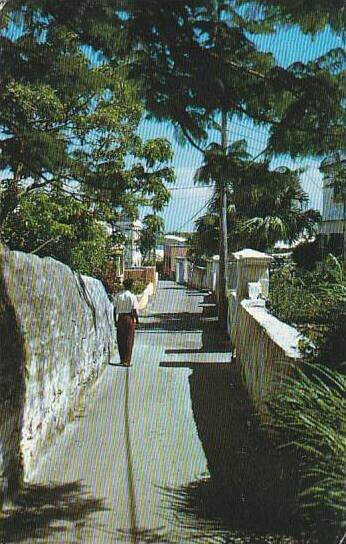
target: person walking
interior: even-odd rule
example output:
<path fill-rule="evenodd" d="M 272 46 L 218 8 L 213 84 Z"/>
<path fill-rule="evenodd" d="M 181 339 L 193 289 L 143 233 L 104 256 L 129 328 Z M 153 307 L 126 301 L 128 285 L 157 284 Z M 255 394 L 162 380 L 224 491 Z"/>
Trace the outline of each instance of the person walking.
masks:
<path fill-rule="evenodd" d="M 136 324 L 139 324 L 139 307 L 137 297 L 130 291 L 133 287 L 133 279 L 125 279 L 123 284 L 124 290 L 123 292 L 116 294 L 113 300 L 114 308 L 114 319 L 117 330 L 117 340 L 120 359 L 120 364 L 127 367 L 131 367 L 131 362 L 135 331 Z"/>

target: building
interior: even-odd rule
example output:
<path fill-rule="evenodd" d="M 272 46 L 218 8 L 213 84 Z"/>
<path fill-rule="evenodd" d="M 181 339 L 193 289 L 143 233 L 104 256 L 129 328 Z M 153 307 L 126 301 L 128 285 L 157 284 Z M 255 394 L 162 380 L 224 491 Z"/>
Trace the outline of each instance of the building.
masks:
<path fill-rule="evenodd" d="M 118 226 L 124 235 L 125 239 L 125 268 L 134 268 L 141 267 L 142 263 L 142 255 L 140 249 L 140 238 L 143 225 L 140 220 L 132 220 L 125 218 L 118 222 Z"/>
<path fill-rule="evenodd" d="M 163 272 L 164 276 L 171 279 L 175 279 L 176 273 L 177 257 L 183 258 L 183 259 L 187 257 L 188 250 L 187 239 L 173 235 L 166 235 L 164 239 L 164 251 Z"/>
<path fill-rule="evenodd" d="M 333 177 L 332 174 L 324 179 L 323 186 L 323 206 L 322 219 L 320 231 L 322 249 L 329 251 L 335 251 L 338 253 L 342 253 L 345 236 L 346 224 L 346 196 L 337 192 L 333 184 Z M 346 158 L 343 161 L 343 167 L 346 167 Z"/>

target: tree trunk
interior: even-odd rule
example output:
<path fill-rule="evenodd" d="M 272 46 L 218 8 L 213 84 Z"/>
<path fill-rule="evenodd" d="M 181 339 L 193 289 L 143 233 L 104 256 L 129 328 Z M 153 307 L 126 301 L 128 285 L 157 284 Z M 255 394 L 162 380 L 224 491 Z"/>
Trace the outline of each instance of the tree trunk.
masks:
<path fill-rule="evenodd" d="M 220 234 L 219 263 L 219 293 L 218 316 L 220 326 L 223 330 L 227 330 L 227 325 L 228 303 L 227 298 L 228 276 L 227 272 L 228 254 L 228 243 L 227 220 L 227 180 L 223 180 L 221 183 L 220 192 Z M 221 143 L 225 153 L 227 152 L 227 112 L 223 109 L 222 114 Z"/>
<path fill-rule="evenodd" d="M 10 186 L 2 193 L 0 200 L 0 237 L 1 239 L 3 228 L 8 216 L 15 210 L 18 205 L 19 201 L 19 193 L 17 184 L 13 181 Z"/>

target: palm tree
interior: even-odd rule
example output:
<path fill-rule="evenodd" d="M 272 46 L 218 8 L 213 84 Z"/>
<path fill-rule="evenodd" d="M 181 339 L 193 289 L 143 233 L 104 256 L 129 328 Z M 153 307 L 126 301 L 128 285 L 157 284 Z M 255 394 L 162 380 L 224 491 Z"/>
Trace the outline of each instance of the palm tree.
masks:
<path fill-rule="evenodd" d="M 220 188 L 226 179 L 227 195 L 228 242 L 234 251 L 246 245 L 259 250 L 266 250 L 281 240 L 295 242 L 303 232 L 311 236 L 320 218 L 319 212 L 307 208 L 308 196 L 303 190 L 299 180 L 300 170 L 293 171 L 286 167 L 271 170 L 269 160 L 254 162 L 246 151 L 246 141 L 240 140 L 228 147 L 225 153 L 218 144 L 212 144 L 205 153 L 203 165 L 196 172 L 195 183 L 214 184 L 214 193 L 208 208 L 208 213 L 196 222 L 199 239 L 195 237 L 195 252 L 198 246 L 210 252 L 211 244 L 219 238 L 217 224 L 220 217 Z"/>
<path fill-rule="evenodd" d="M 307 209 L 308 195 L 301 187 L 299 179 L 300 171 L 293 171 L 286 167 L 281 167 L 270 171 L 268 162 L 253 163 L 250 168 L 244 171 L 243 179 L 237 181 L 234 185 L 234 191 L 233 198 L 238 217 L 237 226 L 237 232 L 238 244 L 242 245 L 246 244 L 258 250 L 264 250 L 273 247 L 275 243 L 282 240 L 291 243 L 298 240 L 302 233 L 310 237 L 315 233 L 316 225 L 320 219 L 320 214 L 316 210 Z"/>
<path fill-rule="evenodd" d="M 202 166 L 196 171 L 195 178 L 195 182 L 201 184 L 214 185 L 214 197 L 217 198 L 216 212 L 219 218 L 219 248 L 220 262 L 219 285 L 219 295 L 218 314 L 220 326 L 225 328 L 227 321 L 227 267 L 228 243 L 228 228 L 227 221 L 229 196 L 233 180 L 237 178 L 237 174 L 243 164 L 249 156 L 246 151 L 246 144 L 245 140 L 240 140 L 228 146 L 224 134 L 221 144 L 213 143 L 209 146 L 204 153 L 204 160 Z M 223 114 L 222 119 L 226 127 L 225 117 Z M 223 134 L 227 130 L 223 130 Z"/>

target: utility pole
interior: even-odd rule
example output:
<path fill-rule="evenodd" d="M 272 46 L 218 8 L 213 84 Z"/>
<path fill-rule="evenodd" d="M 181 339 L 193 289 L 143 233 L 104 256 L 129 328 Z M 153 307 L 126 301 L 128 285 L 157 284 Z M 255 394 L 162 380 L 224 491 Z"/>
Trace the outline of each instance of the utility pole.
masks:
<path fill-rule="evenodd" d="M 155 232 L 155 245 L 153 251 L 153 258 L 155 269 L 156 271 L 157 261 L 157 255 L 156 251 L 157 239 L 157 235 Z M 156 208 L 153 209 L 153 210 L 155 221 L 155 226 L 156 224 L 156 219 L 157 215 Z"/>
<path fill-rule="evenodd" d="M 228 239 L 227 216 L 227 180 L 221 180 L 220 193 L 220 236 L 219 259 L 219 296 L 218 313 L 219 323 L 222 329 L 226 330 L 227 326 L 228 302 L 227 299 L 228 277 Z M 228 135 L 227 137 L 228 118 L 227 111 L 222 109 L 221 132 L 221 142 L 222 148 L 225 154 L 227 153 Z"/>
<path fill-rule="evenodd" d="M 228 240 L 227 217 L 227 180 L 224 179 L 220 181 L 220 201 L 219 205 L 220 217 L 219 223 L 220 229 L 219 256 L 219 287 L 218 318 L 220 327 L 226 331 L 227 329 L 228 305 L 227 297 L 228 275 L 227 265 L 228 263 Z M 228 113 L 226 109 L 222 107 L 221 112 L 221 145 L 225 156 L 227 152 L 228 138 L 227 130 L 228 128 Z M 216 36 L 217 28 L 216 24 L 220 21 L 221 9 L 220 0 L 213 0 L 213 17 L 215 25 L 214 39 Z"/>

